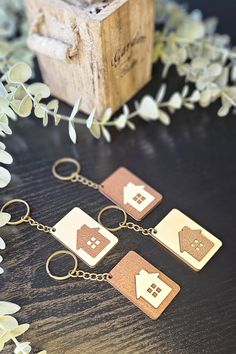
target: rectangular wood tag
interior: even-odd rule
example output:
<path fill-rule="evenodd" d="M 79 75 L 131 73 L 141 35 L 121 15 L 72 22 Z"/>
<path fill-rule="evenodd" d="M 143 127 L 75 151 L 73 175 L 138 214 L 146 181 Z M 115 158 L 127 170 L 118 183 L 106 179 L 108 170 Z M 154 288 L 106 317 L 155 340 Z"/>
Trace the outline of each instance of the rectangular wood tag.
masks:
<path fill-rule="evenodd" d="M 177 284 L 163 273 L 148 262 L 134 251 L 130 251 L 111 271 L 112 278 L 108 280 L 110 284 L 131 301 L 135 305 L 151 318 L 151 319 L 156 320 L 173 300 L 180 290 L 179 284 Z"/>
<path fill-rule="evenodd" d="M 219 249 L 222 245 L 222 242 L 202 227 L 177 209 L 173 209 L 155 228 L 158 232 L 152 236 L 170 251 L 196 271 L 200 271 Z"/>
<path fill-rule="evenodd" d="M 132 217 L 136 220 L 140 221 L 158 205 L 162 201 L 163 197 L 160 193 L 155 190 L 127 169 L 122 167 L 117 170 L 110 176 L 106 180 L 102 182 L 99 189 L 101 193 L 105 195 L 109 199 L 123 209 Z"/>
<path fill-rule="evenodd" d="M 119 241 L 113 234 L 108 231 L 82 210 L 79 208 L 75 207 L 56 224 L 53 227 L 56 231 L 51 234 L 67 248 L 78 256 L 85 264 L 91 267 L 95 267 Z"/>

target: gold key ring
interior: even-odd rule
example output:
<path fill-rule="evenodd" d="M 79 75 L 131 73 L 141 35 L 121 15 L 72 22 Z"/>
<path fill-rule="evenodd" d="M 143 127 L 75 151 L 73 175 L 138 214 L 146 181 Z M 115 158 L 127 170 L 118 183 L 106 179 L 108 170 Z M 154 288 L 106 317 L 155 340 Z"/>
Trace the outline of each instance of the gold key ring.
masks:
<path fill-rule="evenodd" d="M 115 205 L 112 205 L 105 207 L 99 212 L 98 217 L 98 222 L 109 231 L 113 232 L 121 230 L 126 223 L 127 221 L 127 215 L 126 213 L 122 208 Z M 115 228 L 111 228 L 104 225 L 101 220 L 103 215 L 106 211 L 110 210 L 113 209 L 114 209 L 122 212 L 124 216 L 124 220 L 123 221 L 119 223 L 119 226 Z"/>
<path fill-rule="evenodd" d="M 53 164 L 52 171 L 53 175 L 60 180 L 66 181 L 71 180 L 71 179 L 75 174 L 79 175 L 81 168 L 80 163 L 76 160 L 72 158 L 62 158 L 58 160 Z M 60 166 L 64 164 L 71 164 L 75 166 L 76 168 L 74 172 L 73 172 L 68 176 L 64 176 L 59 174 L 58 171 L 58 166 Z"/>
<path fill-rule="evenodd" d="M 29 204 L 25 201 L 21 199 L 14 199 L 5 203 L 2 207 L 0 211 L 3 212 L 7 209 L 6 208 L 14 204 L 19 203 L 24 204 L 25 208 L 26 206 L 26 211 L 23 217 L 22 217 L 18 220 L 14 221 L 10 221 L 6 224 L 11 225 L 18 225 L 24 222 L 24 219 L 28 217 L 30 213 L 30 209 Z"/>
<path fill-rule="evenodd" d="M 71 274 L 75 273 L 78 267 L 78 260 L 76 256 L 72 253 L 70 251 L 62 250 L 64 251 L 59 251 L 55 252 L 47 259 L 46 266 L 46 270 L 49 276 L 54 279 L 62 281 L 70 278 L 71 276 Z M 67 275 L 61 276 L 54 275 L 51 273 L 49 265 L 53 258 L 54 258 L 61 255 L 68 255 L 72 257 L 74 261 L 74 266 L 72 270 L 68 271 Z"/>

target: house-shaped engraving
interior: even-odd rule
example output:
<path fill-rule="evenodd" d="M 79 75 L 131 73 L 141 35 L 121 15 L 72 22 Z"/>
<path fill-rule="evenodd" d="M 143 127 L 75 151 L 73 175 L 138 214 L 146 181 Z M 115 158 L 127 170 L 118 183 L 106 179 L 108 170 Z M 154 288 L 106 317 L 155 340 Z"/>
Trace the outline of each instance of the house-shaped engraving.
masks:
<path fill-rule="evenodd" d="M 136 276 L 136 295 L 137 299 L 142 298 L 155 308 L 158 308 L 163 301 L 165 300 L 172 290 L 168 285 L 159 278 L 159 273 L 149 273 L 143 269 Z"/>
<path fill-rule="evenodd" d="M 89 256 L 94 258 L 98 256 L 107 246 L 110 242 L 105 236 L 100 233 L 100 228 L 91 228 L 87 225 L 83 225 L 80 229 L 77 230 L 76 248 L 77 250 L 81 250 L 81 249 L 89 255 Z"/>
<path fill-rule="evenodd" d="M 186 252 L 188 253 L 194 258 L 198 261 L 201 261 L 208 253 L 212 248 L 215 244 L 202 234 L 202 230 L 193 230 L 186 226 L 178 233 L 179 237 L 179 241 L 180 251 L 181 253 Z"/>
<path fill-rule="evenodd" d="M 155 198 L 149 193 L 145 190 L 145 186 L 143 185 L 136 185 L 130 182 L 124 188 L 124 204 L 128 204 L 130 205 L 138 211 L 141 212 L 154 201 Z"/>

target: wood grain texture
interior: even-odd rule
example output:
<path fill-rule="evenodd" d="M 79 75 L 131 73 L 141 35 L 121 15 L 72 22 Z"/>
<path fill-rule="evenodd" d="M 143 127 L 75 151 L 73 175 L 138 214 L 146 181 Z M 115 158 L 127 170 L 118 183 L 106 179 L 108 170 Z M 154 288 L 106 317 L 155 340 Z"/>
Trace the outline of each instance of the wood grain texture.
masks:
<path fill-rule="evenodd" d="M 28 44 L 32 50 L 36 51 L 44 80 L 50 87 L 52 94 L 70 104 L 74 104 L 81 95 L 83 98 L 82 109 L 89 114 L 94 107 L 99 117 L 108 106 L 115 112 L 132 97 L 151 79 L 152 57 L 152 48 L 154 37 L 154 17 L 155 11 L 154 0 L 114 0 L 103 10 L 97 14 L 90 14 L 88 3 L 84 1 L 70 2 L 62 0 L 41 0 L 36 2 L 32 0 L 25 0 L 28 15 L 31 26 L 34 30 L 29 35 Z M 40 21 L 36 21 L 40 14 L 43 16 Z M 72 57 L 68 57 L 70 51 L 74 53 Z M 35 21 L 41 23 L 35 27 Z"/>
<path fill-rule="evenodd" d="M 63 183 L 55 180 L 51 173 L 52 161 L 63 156 L 73 156 L 81 161 L 83 174 L 100 182 L 114 170 L 124 164 L 163 193 L 165 201 L 141 223 L 147 227 L 157 224 L 172 208 L 177 207 L 219 236 L 225 245 L 198 275 L 152 240 L 126 230 L 118 232 L 119 244 L 99 267 L 97 271 L 109 271 L 129 250 L 134 250 L 181 285 L 181 292 L 167 311 L 155 322 L 150 320 L 125 298 L 109 285 L 75 280 L 59 283 L 48 277 L 45 270 L 45 261 L 52 252 L 63 248 L 51 235 L 45 235 L 26 225 L 1 229 L 1 235 L 7 243 L 7 249 L 3 252 L 5 273 L 0 278 L 1 299 L 18 303 L 22 308 L 17 317 L 20 323 L 31 322 L 30 330 L 23 337 L 31 342 L 35 353 L 40 349 L 46 349 L 49 354 L 178 354 L 234 354 L 236 350 L 236 289 L 235 278 L 236 270 L 235 205 L 236 191 L 235 178 L 236 120 L 234 115 L 222 120 L 216 117 L 217 106 L 206 110 L 198 109 L 192 112 L 182 111 L 175 115 L 171 126 L 167 128 L 158 123 L 148 124 L 140 122 L 135 133 L 128 130 L 121 133 L 113 132 L 113 141 L 111 145 L 93 140 L 84 128 L 80 128 L 79 143 L 75 146 L 70 143 L 66 125 L 61 124 L 57 129 L 52 125 L 45 129 L 39 120 L 29 119 L 13 123 L 14 135 L 6 140 L 7 149 L 14 155 L 14 164 L 10 167 L 13 177 L 11 185 L 0 193 L 1 202 L 17 196 L 27 199 L 32 207 L 32 216 L 52 226 L 68 211 L 76 205 L 95 217 L 100 209 L 108 204 L 102 195 L 79 184 Z M 197 0 L 188 2 L 203 8 L 207 14 L 215 14 L 223 20 L 221 29 L 234 35 L 234 1 L 224 2 L 217 0 L 212 3 Z M 137 98 L 146 93 L 155 94 L 160 76 L 156 68 L 153 81 Z M 67 260 L 57 264 L 62 273 Z M 11 354 L 13 349 L 9 345 L 2 353 Z M 178 82 L 171 78 L 171 88 L 178 87 Z M 62 106 L 63 111 L 69 113 L 70 107 Z M 116 215 L 110 218 L 115 224 L 118 220 Z"/>

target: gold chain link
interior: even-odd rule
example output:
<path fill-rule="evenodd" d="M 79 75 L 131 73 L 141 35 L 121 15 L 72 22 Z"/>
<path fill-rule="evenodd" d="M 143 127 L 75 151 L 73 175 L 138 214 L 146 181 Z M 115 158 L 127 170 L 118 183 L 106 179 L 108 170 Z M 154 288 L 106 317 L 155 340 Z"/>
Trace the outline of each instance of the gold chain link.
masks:
<path fill-rule="evenodd" d="M 99 281 L 100 282 L 106 281 L 109 279 L 111 279 L 111 274 L 107 273 L 99 274 L 95 273 L 85 272 L 81 270 L 76 270 L 75 272 L 71 271 L 69 273 L 70 277 L 75 278 L 82 278 L 85 280 Z"/>
<path fill-rule="evenodd" d="M 81 175 L 76 172 L 74 173 L 72 173 L 71 177 L 71 181 L 75 183 L 76 182 L 82 183 L 84 185 L 94 189 L 97 190 L 99 189 L 99 185 L 96 183 Z"/>
<path fill-rule="evenodd" d="M 24 216 L 26 217 L 22 217 L 22 221 L 26 223 L 29 223 L 32 227 L 36 227 L 37 229 L 37 230 L 47 233 L 51 233 L 55 231 L 55 228 L 48 226 L 42 224 L 38 222 L 29 216 Z"/>
<path fill-rule="evenodd" d="M 142 227 L 138 225 L 133 223 L 134 222 L 129 222 L 125 223 L 119 223 L 120 227 L 125 228 L 132 230 L 136 232 L 140 232 L 145 236 L 152 236 L 157 233 L 156 229 L 152 228 L 148 228 L 148 229 Z"/>

